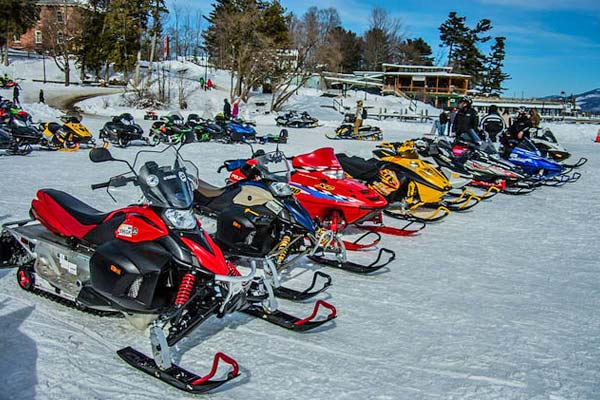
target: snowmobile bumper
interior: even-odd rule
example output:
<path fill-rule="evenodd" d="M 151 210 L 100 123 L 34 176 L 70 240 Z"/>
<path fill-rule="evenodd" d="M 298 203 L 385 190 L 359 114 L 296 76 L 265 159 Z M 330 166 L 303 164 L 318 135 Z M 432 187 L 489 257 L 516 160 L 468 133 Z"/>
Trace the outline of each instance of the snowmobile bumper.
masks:
<path fill-rule="evenodd" d="M 126 347 L 117 351 L 118 356 L 133 367 L 150 375 L 166 383 L 179 389 L 190 393 L 197 394 L 205 393 L 218 387 L 235 378 L 239 375 L 239 367 L 236 361 L 221 352 L 215 354 L 210 372 L 204 376 L 199 376 L 180 367 L 173 363 L 169 369 L 160 369 L 153 359 L 138 351 L 130 347 Z M 217 372 L 220 361 L 230 365 L 232 369 L 227 373 L 225 378 L 217 380 L 213 379 Z"/>

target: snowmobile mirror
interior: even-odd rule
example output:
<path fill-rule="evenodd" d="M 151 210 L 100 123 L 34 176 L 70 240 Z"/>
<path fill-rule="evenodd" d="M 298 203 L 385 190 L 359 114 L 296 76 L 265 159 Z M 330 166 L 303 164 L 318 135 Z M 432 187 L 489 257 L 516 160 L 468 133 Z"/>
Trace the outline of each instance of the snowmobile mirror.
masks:
<path fill-rule="evenodd" d="M 103 147 L 98 147 L 100 148 L 93 148 L 89 153 L 89 157 L 92 162 L 96 163 L 109 161 L 113 161 L 115 160 L 112 156 L 109 150 Z"/>

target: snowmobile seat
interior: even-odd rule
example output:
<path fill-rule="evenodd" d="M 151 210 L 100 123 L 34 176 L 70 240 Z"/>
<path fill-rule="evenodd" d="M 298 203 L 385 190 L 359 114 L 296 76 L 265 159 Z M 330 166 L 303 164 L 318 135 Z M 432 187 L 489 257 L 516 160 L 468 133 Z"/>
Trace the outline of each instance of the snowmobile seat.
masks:
<path fill-rule="evenodd" d="M 61 125 L 55 122 L 50 122 L 49 124 L 48 122 L 47 129 L 53 134 L 54 134 L 61 129 Z"/>
<path fill-rule="evenodd" d="M 224 193 L 226 189 L 217 187 L 200 179 L 197 179 L 197 186 L 196 191 L 203 196 L 207 198 L 215 198 L 220 196 Z"/>
<path fill-rule="evenodd" d="M 62 191 L 51 189 L 43 189 L 38 192 L 46 194 L 78 221 L 82 224 L 87 225 L 98 225 L 102 223 L 110 213 L 104 213 L 88 205 L 74 197 Z"/>
<path fill-rule="evenodd" d="M 370 180 L 374 176 L 376 176 L 379 169 L 378 162 L 374 159 L 366 159 L 356 156 L 349 157 L 349 156 L 343 153 L 338 153 L 336 156 L 345 172 L 354 178 L 361 180 Z"/>

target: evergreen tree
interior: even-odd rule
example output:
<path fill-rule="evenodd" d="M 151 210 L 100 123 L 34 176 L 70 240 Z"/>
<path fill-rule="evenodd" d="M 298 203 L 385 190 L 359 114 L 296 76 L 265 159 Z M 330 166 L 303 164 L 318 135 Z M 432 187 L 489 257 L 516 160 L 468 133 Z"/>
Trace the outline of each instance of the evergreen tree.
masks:
<path fill-rule="evenodd" d="M 8 46 L 13 36 L 24 34 L 27 30 L 35 25 L 39 17 L 39 9 L 34 0 L 0 0 L 0 45 L 4 45 L 4 64 L 8 65 L 9 61 L 8 56 Z"/>
<path fill-rule="evenodd" d="M 135 2 L 128 0 L 110 0 L 107 13 L 105 19 L 105 36 L 108 43 L 111 43 L 108 55 L 108 60 L 114 64 L 115 70 L 125 73 L 125 80 L 128 81 L 130 72 L 134 70 L 138 60 L 141 47 L 142 37 L 147 28 L 150 12 L 152 8 L 151 0 L 140 0 Z"/>
<path fill-rule="evenodd" d="M 400 62 L 404 64 L 413 65 L 418 65 L 433 66 L 432 50 L 429 44 L 422 38 L 418 38 L 414 39 L 408 39 L 404 41 L 400 47 Z"/>
<path fill-rule="evenodd" d="M 482 84 L 482 92 L 487 94 L 498 95 L 506 89 L 501 85 L 505 80 L 510 79 L 510 75 L 509 75 L 503 71 L 504 59 L 506 54 L 505 49 L 505 37 L 496 37 L 494 45 L 491 48 L 491 53 L 487 59 L 487 63 Z"/>
<path fill-rule="evenodd" d="M 105 65 L 112 42 L 106 40 L 104 33 L 105 29 L 105 18 L 109 0 L 89 0 L 88 5 L 89 7 L 84 10 L 82 32 L 79 45 L 76 51 L 76 55 L 78 59 L 83 75 L 86 69 L 94 72 L 95 76 L 99 78 L 101 69 Z"/>
<path fill-rule="evenodd" d="M 457 16 L 456 12 L 450 12 L 448 18 L 439 28 L 440 31 L 441 47 L 448 47 L 448 65 L 453 67 L 455 72 L 467 74 L 472 76 L 472 84 L 476 87 L 480 87 L 484 74 L 486 58 L 484 54 L 479 50 L 478 45 L 489 41 L 490 37 L 483 35 L 492 29 L 491 21 L 488 19 L 481 19 L 474 28 L 469 28 L 466 24 L 466 18 Z"/>

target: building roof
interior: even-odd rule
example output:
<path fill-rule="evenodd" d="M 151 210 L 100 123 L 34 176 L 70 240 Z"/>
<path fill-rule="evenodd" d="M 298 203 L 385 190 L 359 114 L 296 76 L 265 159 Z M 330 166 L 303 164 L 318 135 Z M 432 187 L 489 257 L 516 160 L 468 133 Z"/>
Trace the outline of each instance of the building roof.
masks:
<path fill-rule="evenodd" d="M 415 65 L 393 64 L 388 63 L 384 63 L 381 65 L 385 68 L 396 68 L 405 70 L 409 71 L 411 70 L 424 71 L 422 72 L 429 71 L 444 71 L 451 72 L 453 67 L 435 66 Z"/>
<path fill-rule="evenodd" d="M 57 5 L 78 6 L 83 6 L 87 5 L 87 1 L 83 0 L 37 0 L 36 5 L 44 6 L 53 5 Z"/>

